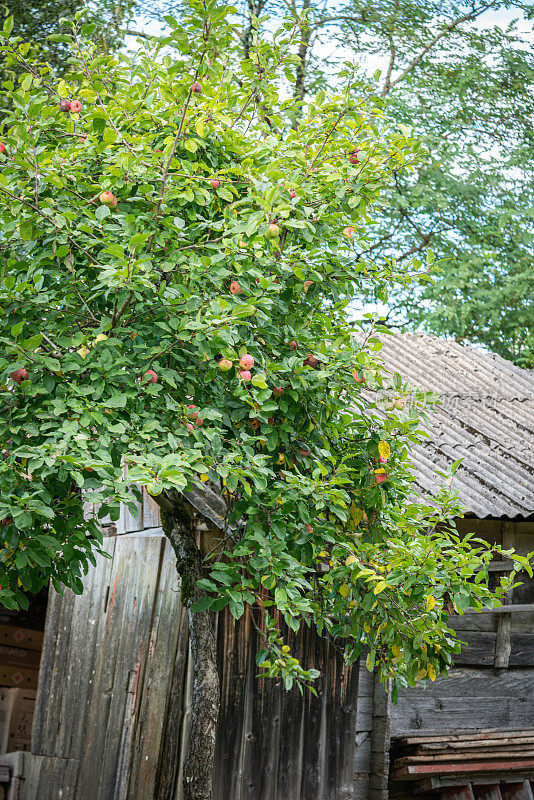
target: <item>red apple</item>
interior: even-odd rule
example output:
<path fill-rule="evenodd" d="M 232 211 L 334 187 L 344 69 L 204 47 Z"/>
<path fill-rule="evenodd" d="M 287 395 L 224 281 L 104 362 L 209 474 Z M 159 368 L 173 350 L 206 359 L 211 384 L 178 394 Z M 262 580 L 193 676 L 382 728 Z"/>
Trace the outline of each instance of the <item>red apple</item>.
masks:
<path fill-rule="evenodd" d="M 384 468 L 380 468 L 382 469 L 375 470 L 375 479 L 377 484 L 381 484 L 385 482 L 387 479 L 387 472 Z"/>
<path fill-rule="evenodd" d="M 29 377 L 29 375 L 25 368 L 21 368 L 9 374 L 11 378 L 15 383 L 19 384 L 23 381 L 27 380 Z"/>
<path fill-rule="evenodd" d="M 242 370 L 238 373 L 240 377 L 243 382 L 249 382 L 251 379 L 251 372 L 247 370 Z"/>
<path fill-rule="evenodd" d="M 306 524 L 306 526 L 305 527 L 307 532 L 311 534 L 312 532 L 313 534 L 313 528 L 311 524 Z"/>
<path fill-rule="evenodd" d="M 389 459 L 382 457 L 384 456 L 380 455 L 378 457 L 378 462 L 381 464 L 386 464 L 388 460 Z"/>
<path fill-rule="evenodd" d="M 201 427 L 203 423 L 203 421 L 200 417 L 197 416 L 196 420 L 195 418 L 195 422 L 196 426 Z"/>
<path fill-rule="evenodd" d="M 69 109 L 71 113 L 78 113 L 82 110 L 82 104 L 79 100 L 75 100 L 70 102 L 70 107 Z"/>
<path fill-rule="evenodd" d="M 6 149 L 6 147 L 4 143 L 2 142 L 0 142 L 0 154 L 1 154 L 5 153 Z"/>
<path fill-rule="evenodd" d="M 353 377 L 356 383 L 363 383 L 365 379 L 364 378 L 359 372 L 355 370 L 353 373 Z"/>
<path fill-rule="evenodd" d="M 186 428 L 190 431 L 194 431 L 194 427 L 190 422 L 186 423 Z"/>
<path fill-rule="evenodd" d="M 158 380 L 158 376 L 157 374 L 154 370 L 150 369 L 144 373 L 145 378 L 147 378 L 147 382 L 150 383 L 156 383 Z"/>
<path fill-rule="evenodd" d="M 303 283 L 303 289 L 306 295 L 310 287 L 313 283 L 313 281 L 309 280 L 308 280 Z"/>
<path fill-rule="evenodd" d="M 196 81 L 191 85 L 190 89 L 192 93 L 198 93 L 198 94 L 202 93 L 202 87 L 200 83 Z"/>
<path fill-rule="evenodd" d="M 66 112 L 70 111 L 71 107 L 71 103 L 70 101 L 66 99 L 62 99 L 59 103 L 59 108 L 62 112 Z"/>
<path fill-rule="evenodd" d="M 281 387 L 275 387 L 272 391 L 273 397 L 277 398 L 281 397 L 284 393 L 284 389 Z"/>
<path fill-rule="evenodd" d="M 297 349 L 298 346 L 296 341 L 294 340 L 293 340 L 289 342 L 289 347 L 293 350 Z"/>
<path fill-rule="evenodd" d="M 193 404 L 189 404 L 187 407 L 189 410 L 187 414 L 187 418 L 192 421 L 196 421 L 198 418 L 198 413 L 193 410 L 197 407 Z"/>
<path fill-rule="evenodd" d="M 358 155 L 359 151 L 360 153 L 360 148 L 354 148 L 349 155 L 349 161 L 354 164 L 358 163 L 359 162 Z"/>
<path fill-rule="evenodd" d="M 104 205 L 106 205 L 112 208 L 116 207 L 118 202 L 116 197 L 111 191 L 107 190 L 102 193 L 99 197 L 100 202 Z"/>
<path fill-rule="evenodd" d="M 356 229 L 352 226 L 348 226 L 343 230 L 343 234 L 348 238 L 351 239 L 353 238 L 356 231 Z"/>
<path fill-rule="evenodd" d="M 233 364 L 230 360 L 223 358 L 221 359 L 220 359 L 218 363 L 218 367 L 221 371 L 226 372 L 227 372 L 232 368 Z"/>
<path fill-rule="evenodd" d="M 317 358 L 316 359 L 313 355 L 309 354 L 303 362 L 304 367 L 305 366 L 309 366 L 314 369 L 315 369 L 319 368 L 320 364 L 320 363 Z"/>
<path fill-rule="evenodd" d="M 293 199 L 297 196 L 297 193 L 295 189 L 291 188 L 289 191 L 290 198 Z"/>
<path fill-rule="evenodd" d="M 209 181 L 213 189 L 217 189 L 219 186 L 220 185 L 219 180 L 216 179 L 212 179 Z"/>
<path fill-rule="evenodd" d="M 246 353 L 241 356 L 239 363 L 240 368 L 243 370 L 249 370 L 254 364 L 254 358 L 250 354 Z"/>
<path fill-rule="evenodd" d="M 237 295 L 242 294 L 243 290 L 242 289 L 237 281 L 232 281 L 230 285 L 230 291 L 233 295 Z"/>
<path fill-rule="evenodd" d="M 1 522 L 2 524 L 7 525 L 14 523 L 12 517 L 7 517 L 1 520 Z"/>

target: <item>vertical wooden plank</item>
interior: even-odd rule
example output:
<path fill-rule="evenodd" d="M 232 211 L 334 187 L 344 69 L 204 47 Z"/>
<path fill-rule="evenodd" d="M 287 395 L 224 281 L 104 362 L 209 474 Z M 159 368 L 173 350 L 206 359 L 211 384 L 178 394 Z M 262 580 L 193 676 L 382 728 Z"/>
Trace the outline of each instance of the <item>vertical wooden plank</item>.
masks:
<path fill-rule="evenodd" d="M 280 749 L 277 779 L 277 797 L 286 798 L 300 798 L 301 794 L 303 754 L 304 724 L 304 696 L 295 688 L 288 691 L 281 687 L 281 695 Z M 307 663 L 306 641 L 310 630 L 304 625 L 297 636 L 290 630 L 287 635 L 287 641 L 291 649 L 291 653 L 306 668 L 316 666 Z M 306 688 L 304 692 L 309 693 Z"/>
<path fill-rule="evenodd" d="M 170 667 L 175 659 L 181 620 L 183 613 L 180 597 L 174 552 L 165 538 L 160 538 L 161 557 L 160 576 L 156 586 L 154 613 L 151 627 L 147 632 L 148 648 L 144 671 L 140 678 L 136 713 L 132 768 L 129 778 L 129 797 L 136 798 L 137 787 L 143 786 L 147 797 L 153 798 L 158 775 L 159 761 L 162 747 L 163 727 L 162 722 L 164 718 L 173 677 Z"/>
<path fill-rule="evenodd" d="M 327 687 L 325 665 L 326 667 L 326 643 L 311 631 L 307 637 L 306 650 L 306 663 L 314 664 L 321 674 L 314 684 L 319 697 L 315 697 L 309 693 L 304 697 L 303 748 L 302 783 L 302 797 L 321 797 L 324 771 L 324 721 L 324 698 Z"/>
<path fill-rule="evenodd" d="M 218 657 L 221 692 L 219 726 L 216 744 L 214 787 L 214 798 L 240 798 L 243 767 L 243 752 L 245 737 L 252 735 L 246 728 L 245 721 L 247 716 L 246 697 L 251 618 L 252 612 L 248 606 L 242 618 L 235 624 L 233 619 L 227 608 L 218 617 Z"/>
<path fill-rule="evenodd" d="M 476 800 L 470 783 L 469 785 L 446 788 L 442 788 L 440 791 L 440 800 Z"/>
<path fill-rule="evenodd" d="M 332 668 L 328 671 L 332 678 L 327 679 L 326 706 L 327 731 L 325 764 L 326 769 L 324 797 L 340 800 L 353 796 L 354 784 L 354 756 L 356 736 L 356 718 L 358 687 L 358 665 L 354 668 L 345 667 L 341 654 L 330 645 L 329 662 Z"/>
<path fill-rule="evenodd" d="M 501 784 L 501 790 L 502 800 L 533 800 L 533 794 L 529 780 L 515 782 L 505 783 Z"/>
<path fill-rule="evenodd" d="M 502 797 L 499 786 L 498 784 L 494 784 L 490 785 L 482 785 L 473 787 L 476 800 L 502 800 Z"/>
<path fill-rule="evenodd" d="M 148 528 L 157 527 L 161 525 L 160 511 L 159 507 L 153 498 L 147 493 L 146 488 L 143 488 L 142 519 L 142 525 L 144 529 Z"/>
<path fill-rule="evenodd" d="M 498 616 L 496 641 L 495 646 L 495 668 L 507 668 L 509 664 L 509 660 L 511 651 L 511 614 L 499 614 Z M 513 548 L 515 544 L 515 523 L 504 521 L 502 524 L 502 545 L 504 549 Z M 505 602 L 505 606 L 513 603 L 513 590 L 509 590 L 506 595 Z"/>
<path fill-rule="evenodd" d="M 188 614 L 182 606 L 179 618 L 175 623 L 178 630 L 177 644 L 174 660 L 174 667 L 172 673 L 172 681 L 167 698 L 162 735 L 162 741 L 154 800 L 174 800 L 181 766 L 183 762 L 184 718 L 185 717 L 187 684 L 190 671 L 188 637 Z"/>
<path fill-rule="evenodd" d="M 161 541 L 160 537 L 146 537 L 140 535 L 120 537 L 117 547 L 120 558 L 116 567 L 120 576 L 121 562 L 129 565 L 129 583 L 121 585 L 124 590 L 122 598 L 123 612 L 120 627 L 112 632 L 108 647 L 116 650 L 117 656 L 113 679 L 109 712 L 109 718 L 101 761 L 100 786 L 98 796 L 87 800 L 125 800 L 127 776 L 131 767 L 133 737 L 136 719 L 135 715 L 140 689 L 140 678 L 144 671 L 148 648 L 148 633 L 153 618 L 156 588 L 159 576 Z M 152 794 L 146 794 L 146 787 L 137 785 L 136 800 L 152 800 Z M 122 728 L 116 725 L 116 720 L 124 720 Z"/>

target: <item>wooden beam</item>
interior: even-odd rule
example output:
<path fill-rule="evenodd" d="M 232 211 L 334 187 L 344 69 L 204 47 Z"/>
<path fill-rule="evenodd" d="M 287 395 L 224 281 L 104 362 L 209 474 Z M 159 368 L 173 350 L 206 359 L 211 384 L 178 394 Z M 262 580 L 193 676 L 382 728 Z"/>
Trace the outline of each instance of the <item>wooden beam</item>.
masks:
<path fill-rule="evenodd" d="M 497 635 L 495 645 L 495 668 L 508 668 L 511 650 L 511 615 L 507 614 L 499 616 L 497 624 Z M 502 547 L 508 549 L 515 547 L 515 523 L 506 521 L 502 523 Z M 505 606 L 511 606 L 513 603 L 513 590 L 509 589 L 506 595 L 505 602 Z"/>
<path fill-rule="evenodd" d="M 534 612 L 534 603 L 527 604 L 504 605 L 494 608 L 485 608 L 478 610 L 470 607 L 464 611 L 464 615 L 469 614 L 486 614 L 490 613 L 499 614 L 505 614 Z M 454 620 L 454 617 L 450 618 Z"/>
<path fill-rule="evenodd" d="M 421 764 L 407 765 L 393 772 L 393 778 L 397 780 L 410 780 L 419 779 L 427 775 L 437 774 L 441 775 L 450 774 L 456 774 L 460 775 L 470 773 L 491 772 L 508 773 L 516 771 L 534 771 L 534 758 L 486 761 L 482 764 L 458 761 L 453 763 Z"/>

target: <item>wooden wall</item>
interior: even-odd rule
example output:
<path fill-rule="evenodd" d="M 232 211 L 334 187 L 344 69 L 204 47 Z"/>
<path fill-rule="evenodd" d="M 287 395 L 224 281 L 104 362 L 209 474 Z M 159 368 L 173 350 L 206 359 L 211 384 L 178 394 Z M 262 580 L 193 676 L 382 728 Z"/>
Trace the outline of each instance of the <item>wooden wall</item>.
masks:
<path fill-rule="evenodd" d="M 187 638 L 187 619 L 181 607 L 173 553 L 160 531 L 149 526 L 147 531 L 106 538 L 110 559 L 99 559 L 98 567 L 87 574 L 85 595 L 53 595 L 50 602 L 32 745 L 31 781 L 26 786 L 25 800 L 178 800 L 180 800 L 180 767 L 189 714 L 190 672 Z M 328 643 L 307 631 L 297 637 L 294 648 L 304 662 L 321 670 L 318 698 L 293 690 L 287 694 L 276 682 L 257 680 L 254 655 L 262 622 L 259 609 L 247 613 L 235 627 L 227 614 L 219 615 L 218 642 L 222 686 L 221 709 L 215 780 L 215 800 L 367 800 L 387 797 L 387 750 L 383 733 L 387 726 L 387 698 L 361 663 L 348 670 Z M 381 720 L 381 733 L 377 734 L 373 721 Z M 376 775 L 370 781 L 371 761 Z"/>
<path fill-rule="evenodd" d="M 408 689 L 402 692 L 398 704 L 391 709 L 391 736 L 397 736 L 416 732 L 443 732 L 461 729 L 490 728 L 519 729 L 533 726 L 534 712 L 534 582 L 523 572 L 520 578 L 525 583 L 512 591 L 507 599 L 508 606 L 518 609 L 509 613 L 490 613 L 472 614 L 451 618 L 451 624 L 467 644 L 456 659 L 456 666 L 446 679 L 441 678 L 423 688 Z M 514 549 L 523 556 L 534 551 L 534 523 L 466 519 L 459 524 L 460 531 L 474 531 L 482 538 Z M 500 561 L 494 577 L 499 579 Z"/>

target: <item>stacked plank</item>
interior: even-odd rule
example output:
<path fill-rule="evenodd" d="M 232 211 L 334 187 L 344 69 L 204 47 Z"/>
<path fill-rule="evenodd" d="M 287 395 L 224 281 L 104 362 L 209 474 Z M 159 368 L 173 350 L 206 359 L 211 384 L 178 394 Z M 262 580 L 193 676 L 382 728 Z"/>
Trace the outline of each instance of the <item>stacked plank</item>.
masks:
<path fill-rule="evenodd" d="M 522 730 L 509 730 L 490 729 L 440 733 L 434 735 L 404 736 L 392 742 L 392 762 L 391 766 L 392 792 L 391 796 L 401 798 L 416 796 L 424 796 L 466 800 L 534 800 L 530 780 L 534 781 L 534 729 Z"/>

